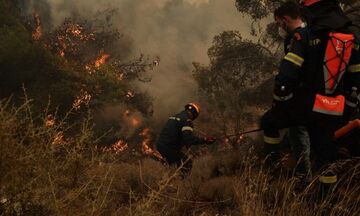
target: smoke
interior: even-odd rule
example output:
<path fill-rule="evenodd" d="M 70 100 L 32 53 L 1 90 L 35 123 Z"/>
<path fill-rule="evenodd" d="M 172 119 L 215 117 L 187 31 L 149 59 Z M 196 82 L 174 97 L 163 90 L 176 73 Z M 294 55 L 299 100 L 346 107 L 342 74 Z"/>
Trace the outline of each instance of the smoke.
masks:
<path fill-rule="evenodd" d="M 179 111 L 187 102 L 198 100 L 197 93 L 197 87 L 192 77 L 192 62 L 208 63 L 207 50 L 211 45 L 213 36 L 225 30 L 243 30 L 245 38 L 249 33 L 250 20 L 243 17 L 236 9 L 234 0 L 101 0 L 31 0 L 26 3 L 29 8 L 34 7 L 44 11 L 39 12 L 50 22 L 49 26 L 60 25 L 65 18 L 77 15 L 89 17 L 99 11 L 110 9 L 119 9 L 113 18 L 114 25 L 123 33 L 131 38 L 133 43 L 131 55 L 136 56 L 142 53 L 151 56 L 160 56 L 160 64 L 154 72 L 152 82 L 141 85 L 143 89 L 147 90 L 154 99 L 154 118 L 163 119 L 169 115 Z"/>

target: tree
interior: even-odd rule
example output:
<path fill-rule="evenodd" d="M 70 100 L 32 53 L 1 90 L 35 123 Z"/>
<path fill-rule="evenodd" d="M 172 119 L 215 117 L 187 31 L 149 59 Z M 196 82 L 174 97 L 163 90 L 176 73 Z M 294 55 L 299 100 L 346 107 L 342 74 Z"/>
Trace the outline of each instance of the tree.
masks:
<path fill-rule="evenodd" d="M 210 110 L 211 117 L 219 127 L 224 135 L 231 133 L 237 133 L 243 130 L 246 126 L 245 122 L 249 122 L 254 114 L 248 109 L 259 101 L 253 97 L 249 97 L 249 92 L 256 92 L 261 83 L 268 79 L 272 74 L 276 67 L 274 53 L 266 47 L 243 38 L 239 32 L 235 31 L 227 31 L 222 33 L 214 38 L 213 46 L 209 49 L 208 53 L 210 60 L 210 64 L 205 66 L 195 63 L 194 75 L 202 94 L 211 106 Z"/>

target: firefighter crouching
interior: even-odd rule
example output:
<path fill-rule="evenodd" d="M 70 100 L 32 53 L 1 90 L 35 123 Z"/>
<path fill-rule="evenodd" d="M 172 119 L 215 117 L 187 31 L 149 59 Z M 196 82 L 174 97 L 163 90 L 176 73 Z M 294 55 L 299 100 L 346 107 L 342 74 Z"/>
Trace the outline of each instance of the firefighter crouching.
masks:
<path fill-rule="evenodd" d="M 167 121 L 160 134 L 159 138 L 157 142 L 157 148 L 160 154 L 164 157 L 168 164 L 179 166 L 177 167 L 183 166 L 183 171 L 189 171 L 192 166 L 192 161 L 186 154 L 181 151 L 184 146 L 189 147 L 192 145 L 205 144 L 212 144 L 217 140 L 213 137 L 199 137 L 194 134 L 193 120 L 197 118 L 200 112 L 200 106 L 194 103 L 190 103 L 185 106 L 185 110 L 175 115 L 170 117 Z"/>

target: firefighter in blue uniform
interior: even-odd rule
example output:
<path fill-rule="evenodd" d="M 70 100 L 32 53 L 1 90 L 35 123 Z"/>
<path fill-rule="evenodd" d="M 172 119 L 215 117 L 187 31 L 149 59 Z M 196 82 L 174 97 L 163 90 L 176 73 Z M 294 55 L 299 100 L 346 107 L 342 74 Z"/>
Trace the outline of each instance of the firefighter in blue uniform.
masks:
<path fill-rule="evenodd" d="M 169 117 L 161 133 L 157 142 L 157 148 L 159 152 L 166 160 L 168 164 L 172 165 L 183 166 L 186 171 L 190 170 L 192 165 L 192 161 L 186 154 L 181 151 L 184 146 L 189 147 L 192 145 L 207 144 L 212 144 L 217 140 L 213 137 L 199 137 L 193 134 L 193 122 L 198 116 L 200 112 L 200 107 L 195 103 L 190 103 L 185 106 L 185 110 L 173 116 Z"/>
<path fill-rule="evenodd" d="M 344 96 L 345 103 L 343 110 L 328 110 L 320 109 L 322 116 L 316 115 L 312 111 L 312 121 L 308 124 L 315 150 L 317 159 L 317 165 L 324 168 L 337 159 L 336 144 L 334 137 L 334 132 L 349 121 L 358 106 L 358 97 L 360 93 L 360 64 L 359 39 L 352 30 L 352 24 L 348 17 L 344 14 L 337 0 L 301 0 L 302 12 L 307 23 L 312 33 L 317 36 L 317 39 L 309 41 L 310 47 L 315 46 L 320 42 L 322 48 L 326 47 L 326 50 L 321 50 L 326 55 L 319 55 L 323 59 L 323 64 L 317 69 L 314 68 L 313 72 L 318 71 L 317 76 L 311 76 L 308 72 L 307 80 L 313 80 L 312 85 L 317 87 L 311 93 L 333 97 L 338 96 Z M 319 179 L 325 190 L 337 182 L 336 170 L 328 169 L 322 172 Z M 343 113 L 342 118 L 334 118 L 334 114 L 340 111 Z M 313 111 L 319 110 L 316 104 L 310 103 L 313 107 Z M 338 66 L 337 70 L 334 69 L 332 64 Z M 336 65 L 336 59 L 342 63 Z M 334 72 L 339 72 L 334 77 Z M 320 75 L 323 71 L 323 76 Z"/>
<path fill-rule="evenodd" d="M 301 125 L 293 126 L 289 127 L 287 136 L 295 158 L 297 162 L 294 172 L 296 178 L 300 181 L 298 185 L 300 189 L 308 184 L 312 179 L 312 175 L 310 155 L 310 139 L 307 127 L 303 124 Z M 289 34 L 281 25 L 282 20 L 284 16 L 288 16 L 287 20 L 288 19 L 293 19 L 294 24 L 294 28 L 302 28 L 306 27 L 306 23 L 302 21 L 300 10 L 297 4 L 287 2 L 288 6 L 283 6 L 284 9 L 279 9 L 274 12 L 274 17 L 277 22 L 279 26 L 279 36 L 284 39 L 284 51 L 285 55 L 291 51 L 294 43 L 296 30 Z"/>
<path fill-rule="evenodd" d="M 333 23 L 328 26 L 332 29 L 314 29 L 316 23 L 320 20 L 313 11 L 306 11 L 308 15 L 313 15 L 307 26 L 303 28 L 296 26 L 294 20 L 286 16 L 289 3 L 284 3 L 277 11 L 286 15 L 278 15 L 283 18 L 277 21 L 285 31 L 294 34 L 289 51 L 281 62 L 279 73 L 275 78 L 273 106 L 262 118 L 261 125 L 264 130 L 265 149 L 273 161 L 280 160 L 278 151 L 280 140 L 279 129 L 301 125 L 307 126 L 310 134 L 311 143 L 314 148 L 318 168 L 323 169 L 336 160 L 336 145 L 333 138 L 335 130 L 342 126 L 345 101 L 344 95 L 348 99 L 349 90 L 356 88 L 360 89 L 358 66 L 358 46 L 352 34 L 347 31 L 346 27 L 350 22 L 338 11 L 332 15 L 339 14 Z M 331 184 L 337 181 L 336 173 L 327 170 L 321 174 L 319 179 L 322 184 Z M 326 5 L 316 5 L 321 1 L 304 1 L 304 7 L 326 7 Z"/>
<path fill-rule="evenodd" d="M 279 129 L 290 127 L 295 127 L 306 126 L 306 121 L 304 121 L 304 112 L 294 99 L 298 98 L 294 94 L 298 94 L 302 82 L 298 78 L 296 73 L 289 74 L 291 76 L 296 76 L 287 78 L 288 74 L 284 77 L 284 72 L 289 66 L 291 70 L 294 66 L 294 61 L 284 60 L 291 58 L 297 42 L 301 40 L 303 32 L 307 30 L 302 21 L 299 8 L 297 4 L 291 2 L 287 2 L 277 9 L 274 14 L 276 21 L 279 26 L 279 33 L 281 37 L 285 38 L 285 52 L 286 54 L 280 66 L 280 72 L 275 79 L 275 89 L 274 93 L 273 106 L 263 117 L 261 122 L 261 126 L 264 130 L 265 152 L 270 154 L 272 162 L 276 162 L 280 159 L 279 150 L 280 138 Z M 289 89 L 285 89 L 285 86 L 281 84 L 285 78 L 291 80 L 293 90 L 291 93 Z M 295 61 L 297 68 L 300 63 Z"/>

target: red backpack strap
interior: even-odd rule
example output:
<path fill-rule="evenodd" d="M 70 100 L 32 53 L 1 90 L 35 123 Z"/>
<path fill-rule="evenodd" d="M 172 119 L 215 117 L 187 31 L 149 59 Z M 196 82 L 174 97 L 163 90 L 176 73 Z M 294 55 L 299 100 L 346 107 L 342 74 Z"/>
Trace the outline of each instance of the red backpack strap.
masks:
<path fill-rule="evenodd" d="M 325 93 L 330 95 L 334 93 L 344 74 L 349 63 L 352 52 L 353 47 L 355 38 L 353 34 L 349 34 L 329 32 L 329 38 L 326 49 L 324 60 L 324 66 L 323 73 L 324 71 L 325 89 Z"/>

